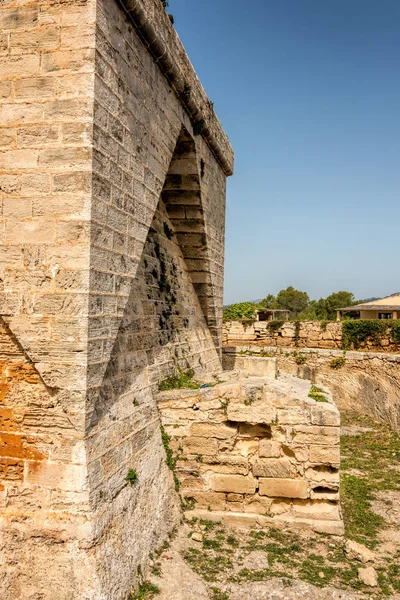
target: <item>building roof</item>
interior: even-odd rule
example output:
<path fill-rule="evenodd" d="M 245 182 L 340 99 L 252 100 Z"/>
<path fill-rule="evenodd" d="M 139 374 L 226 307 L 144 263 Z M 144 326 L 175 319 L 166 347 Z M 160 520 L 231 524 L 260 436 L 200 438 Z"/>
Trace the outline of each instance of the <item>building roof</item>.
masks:
<path fill-rule="evenodd" d="M 260 308 L 262 309 L 257 309 L 257 313 L 267 312 L 276 313 L 287 313 L 290 311 L 287 309 L 278 309 L 264 308 Z"/>
<path fill-rule="evenodd" d="M 387 311 L 393 311 L 400 310 L 400 293 L 397 293 L 390 296 L 381 299 L 346 307 L 340 308 L 337 310 L 346 311 L 354 311 L 369 310 L 374 311 L 378 310 Z"/>

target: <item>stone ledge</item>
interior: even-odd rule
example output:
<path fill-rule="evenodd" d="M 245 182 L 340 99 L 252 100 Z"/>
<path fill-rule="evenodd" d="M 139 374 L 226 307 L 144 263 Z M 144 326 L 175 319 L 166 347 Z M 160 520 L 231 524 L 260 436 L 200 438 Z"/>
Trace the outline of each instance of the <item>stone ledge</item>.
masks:
<path fill-rule="evenodd" d="M 234 161 L 233 151 L 227 136 L 224 132 L 204 89 L 199 80 L 183 46 L 176 31 L 172 25 L 165 10 L 159 0 L 120 0 L 121 4 L 128 14 L 140 38 L 184 106 L 190 117 L 192 122 L 197 124 L 204 123 L 204 127 L 201 133 L 223 170 L 226 176 L 233 175 Z M 188 90 L 190 90 L 190 94 L 188 98 Z"/>
<path fill-rule="evenodd" d="M 185 512 L 185 518 L 189 520 L 195 518 L 216 522 L 220 522 L 226 526 L 241 529 L 272 527 L 282 529 L 289 527 L 292 529 L 306 529 L 321 533 L 340 536 L 344 536 L 344 525 L 343 520 L 334 521 L 324 520 L 311 520 L 293 517 L 292 515 L 285 515 L 270 517 L 260 515 L 237 512 L 210 511 L 206 510 L 197 509 Z"/>

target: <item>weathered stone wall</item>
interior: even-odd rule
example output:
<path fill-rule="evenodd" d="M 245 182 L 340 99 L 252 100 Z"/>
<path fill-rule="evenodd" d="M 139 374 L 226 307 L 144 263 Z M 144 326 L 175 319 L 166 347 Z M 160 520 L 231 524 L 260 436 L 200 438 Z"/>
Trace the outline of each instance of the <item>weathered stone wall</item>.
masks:
<path fill-rule="evenodd" d="M 132 0 L 126 10 L 112 0 L 81 0 L 74 2 L 3 3 L 0 9 L 0 105 L 0 186 L 2 215 L 0 316 L 3 320 L 4 361 L 13 360 L 13 343 L 18 349 L 18 360 L 38 383 L 25 382 L 22 398 L 8 391 L 3 410 L 15 413 L 24 436 L 29 426 L 29 444 L 17 430 L 10 446 L 21 440 L 24 462 L 6 464 L 3 497 L 5 508 L 0 533 L 7 568 L 0 582 L 1 596 L 9 600 L 37 595 L 44 599 L 125 599 L 139 568 L 145 573 L 148 554 L 178 519 L 177 500 L 161 443 L 160 424 L 153 396 L 161 377 L 178 369 L 191 367 L 198 373 L 220 371 L 225 200 L 225 179 L 232 171 L 232 150 L 161 3 L 157 0 Z M 6 382 L 12 391 L 20 386 L 18 369 L 6 367 Z M 129 469 L 135 469 L 139 479 L 132 488 L 125 479 Z M 201 136 L 192 126 L 203 122 Z M 4 453 L 5 462 L 19 459 Z"/>
<path fill-rule="evenodd" d="M 245 356 L 257 356 L 261 354 L 278 357 L 280 370 L 310 380 L 318 385 L 322 384 L 330 389 L 339 408 L 359 410 L 386 422 L 394 429 L 400 429 L 400 354 L 362 352 L 315 349 L 285 350 L 272 346 L 248 345 L 250 346 L 224 347 L 224 353 L 223 362 L 226 369 L 236 368 L 241 362 Z"/>
<path fill-rule="evenodd" d="M 182 496 L 194 511 L 187 514 L 210 518 L 219 517 L 241 526 L 274 524 L 304 525 L 319 531 L 339 534 L 343 533 L 339 504 L 339 454 L 340 420 L 338 411 L 326 391 L 326 401 L 318 402 L 308 397 L 311 383 L 287 376 L 279 378 L 252 377 L 197 390 L 173 390 L 159 393 L 157 400 L 163 425 L 170 438 L 170 446 L 177 457 L 176 470 L 180 482 Z M 268 364 L 276 359 L 254 359 L 265 363 L 265 370 L 272 370 Z"/>
<path fill-rule="evenodd" d="M 2 221 L 0 255 L 1 282 L 0 314 L 7 327 L 1 330 L 3 374 L 7 392 L 2 399 L 2 412 L 11 415 L 1 433 L 2 455 L 6 467 L 0 537 L 2 560 L 1 594 L 5 599 L 43 597 L 87 597 L 85 588 L 91 585 L 78 576 L 89 571 L 90 559 L 81 546 L 90 546 L 91 533 L 89 492 L 86 485 L 85 414 L 85 389 L 86 383 L 89 268 L 93 94 L 94 90 L 95 1 L 74 3 L 29 2 L 4 2 L 0 8 L 0 186 Z"/>
<path fill-rule="evenodd" d="M 35 367 L 25 354 L 6 326 L 2 324 L 0 330 L 0 492 L 1 520 L 0 550 L 2 575 L 0 585 L 3 598 L 33 598 L 46 593 L 46 588 L 54 592 L 58 584 L 65 588 L 59 591 L 60 598 L 85 597 L 81 581 L 75 579 L 75 574 L 90 567 L 88 558 L 80 549 L 88 536 L 90 528 L 90 507 L 88 490 L 84 486 L 86 473 L 85 460 L 85 446 L 80 433 L 82 418 L 79 406 L 69 394 L 55 394 L 53 389 L 47 387 Z"/>
<path fill-rule="evenodd" d="M 223 325 L 223 344 L 228 345 L 247 343 L 255 343 L 268 346 L 274 346 L 286 348 L 311 348 L 342 349 L 342 322 L 328 322 L 324 324 L 319 321 L 302 321 L 297 323 L 288 321 L 277 327 L 276 322 L 256 321 L 242 320 L 244 321 L 225 321 Z M 398 352 L 398 346 L 389 335 L 381 335 L 379 346 L 372 338 L 361 343 L 360 349 L 369 351 L 386 352 Z"/>

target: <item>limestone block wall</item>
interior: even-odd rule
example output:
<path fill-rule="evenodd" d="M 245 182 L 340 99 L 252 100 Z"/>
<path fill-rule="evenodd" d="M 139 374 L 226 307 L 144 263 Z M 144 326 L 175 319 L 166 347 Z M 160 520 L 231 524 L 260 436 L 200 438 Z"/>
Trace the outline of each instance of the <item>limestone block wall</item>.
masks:
<path fill-rule="evenodd" d="M 0 327 L 0 537 L 1 589 L 3 598 L 35 598 L 46 588 L 53 591 L 58 584 L 65 586 L 59 595 L 64 598 L 84 597 L 84 588 L 74 574 L 89 568 L 89 558 L 79 550 L 85 544 L 91 529 L 89 493 L 84 484 L 86 476 L 85 446 L 81 436 L 82 418 L 79 404 L 72 395 L 64 393 L 54 394 L 54 390 L 46 386 L 38 372 L 4 323 Z"/>
<path fill-rule="evenodd" d="M 29 589 L 44 599 L 125 599 L 139 571 L 145 573 L 149 552 L 162 541 L 179 516 L 171 472 L 166 468 L 154 395 L 160 378 L 181 368 L 192 368 L 198 373 L 220 371 L 225 201 L 225 179 L 233 170 L 233 155 L 228 141 L 160 0 L 133 0 L 124 8 L 113 0 L 10 2 L 0 6 L 0 212 L 0 310 L 5 348 L 18 347 L 20 359 L 38 383 L 28 382 L 22 399 L 8 392 L 5 408 L 14 412 L 25 428 L 21 401 L 31 413 L 29 431 L 41 448 L 17 467 L 18 478 L 3 486 L 4 511 L 0 529 L 6 576 L 0 579 L 1 597 L 14 600 L 24 597 L 26 574 L 30 573 Z M 13 378 L 19 386 L 18 372 L 13 368 L 7 370 L 7 386 Z M 125 477 L 131 468 L 139 475 L 132 488 Z"/>
<path fill-rule="evenodd" d="M 342 349 L 342 322 L 323 322 L 317 321 L 285 322 L 280 327 L 276 328 L 276 322 L 256 321 L 242 321 L 225 321 L 223 327 L 223 340 L 225 345 L 235 345 L 255 343 L 270 346 L 275 346 L 285 348 L 311 348 Z M 397 352 L 398 348 L 389 334 L 381 336 L 379 346 L 371 339 L 362 343 L 361 349 L 369 351 L 392 352 Z"/>
<path fill-rule="evenodd" d="M 349 351 L 345 352 L 336 350 L 316 349 L 305 349 L 289 351 L 273 346 L 249 345 L 251 346 L 230 346 L 224 348 L 223 363 L 226 369 L 238 368 L 244 358 L 254 358 L 263 354 L 277 357 L 281 371 L 305 378 L 329 388 L 335 398 L 335 402 L 340 409 L 353 409 L 364 412 L 374 418 L 383 420 L 396 430 L 400 429 L 400 354 Z M 302 364 L 297 363 L 300 354 Z"/>
<path fill-rule="evenodd" d="M 279 379 L 252 377 L 199 390 L 173 390 L 159 393 L 157 399 L 163 425 L 170 438 L 170 445 L 177 457 L 176 472 L 180 482 L 180 491 L 189 509 L 188 514 L 212 518 L 218 517 L 243 526 L 274 524 L 281 523 L 306 526 L 318 531 L 341 534 L 343 530 L 339 502 L 339 450 L 340 420 L 338 411 L 327 391 L 326 402 L 318 402 L 308 397 L 311 383 L 287 376 Z"/>

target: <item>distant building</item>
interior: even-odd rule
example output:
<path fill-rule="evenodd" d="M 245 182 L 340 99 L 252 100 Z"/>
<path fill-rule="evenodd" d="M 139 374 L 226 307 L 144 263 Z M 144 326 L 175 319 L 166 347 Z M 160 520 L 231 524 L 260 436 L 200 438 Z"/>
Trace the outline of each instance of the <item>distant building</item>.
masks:
<path fill-rule="evenodd" d="M 258 309 L 256 315 L 257 321 L 263 321 L 284 320 L 289 320 L 289 311 L 281 309 Z M 400 311 L 400 306 L 399 309 Z"/>
<path fill-rule="evenodd" d="M 400 319 L 400 292 L 387 297 L 377 300 L 347 307 L 341 308 L 337 310 L 337 319 L 339 322 L 342 318 L 344 313 L 353 313 L 354 318 L 365 319 Z"/>

